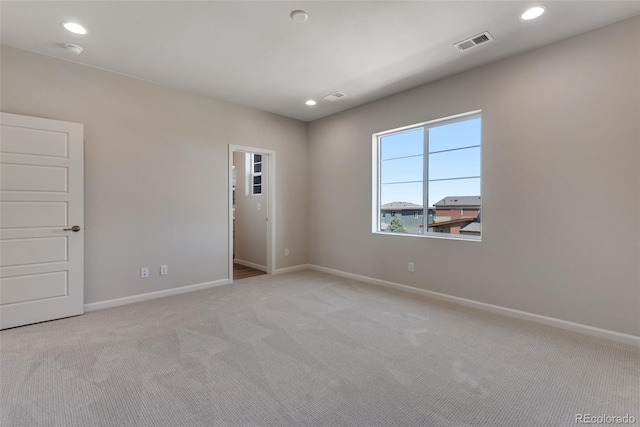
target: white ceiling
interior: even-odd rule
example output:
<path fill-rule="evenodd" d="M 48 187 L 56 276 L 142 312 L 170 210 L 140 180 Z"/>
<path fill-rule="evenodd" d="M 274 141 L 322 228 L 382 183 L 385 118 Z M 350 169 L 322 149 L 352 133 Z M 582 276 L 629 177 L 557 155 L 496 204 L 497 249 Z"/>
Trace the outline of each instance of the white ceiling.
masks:
<path fill-rule="evenodd" d="M 1 40 L 4 44 L 121 73 L 189 91 L 203 94 L 306 121 L 311 121 L 431 81 L 608 24 L 640 13 L 640 1 L 413 1 L 133 1 L 5 1 L 1 3 Z M 487 30 L 496 40 L 462 54 L 452 44 Z M 548 8 L 544 16 L 532 21 L 521 21 L 518 16 L 528 7 L 541 4 Z M 62 29 L 61 22 L 72 20 L 88 27 L 89 34 L 81 37 Z M 290 11 L 303 8 L 310 16 L 306 23 L 295 23 L 289 17 Z M 75 56 L 63 48 L 64 43 L 76 43 L 85 49 L 81 55 Z M 321 96 L 340 90 L 348 96 L 334 102 L 324 101 Z M 303 102 L 311 97 L 319 101 L 317 106 L 307 107 Z"/>

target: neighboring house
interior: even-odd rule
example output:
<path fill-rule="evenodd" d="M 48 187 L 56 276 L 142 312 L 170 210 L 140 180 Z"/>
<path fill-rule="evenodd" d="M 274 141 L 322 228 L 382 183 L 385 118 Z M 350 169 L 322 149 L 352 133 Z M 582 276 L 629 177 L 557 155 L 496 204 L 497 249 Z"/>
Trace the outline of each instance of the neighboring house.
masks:
<path fill-rule="evenodd" d="M 481 196 L 452 196 L 443 198 L 428 209 L 428 217 L 429 231 L 436 232 L 456 234 L 475 235 L 479 236 L 481 232 L 480 214 L 481 208 Z M 394 215 L 399 218 L 408 233 L 419 234 L 423 233 L 422 229 L 424 210 L 423 206 L 407 202 L 393 202 L 381 205 L 381 230 L 385 231 Z"/>
<path fill-rule="evenodd" d="M 393 202 L 381 205 L 381 231 L 384 231 L 390 223 L 392 218 L 394 215 L 398 216 L 407 232 L 410 233 L 416 234 L 421 232 L 423 221 L 423 206 L 407 202 Z"/>
<path fill-rule="evenodd" d="M 481 196 L 453 196 L 446 197 L 434 204 L 434 213 L 433 222 L 429 224 L 430 231 L 455 234 L 480 235 L 481 227 L 480 219 L 481 203 Z"/>

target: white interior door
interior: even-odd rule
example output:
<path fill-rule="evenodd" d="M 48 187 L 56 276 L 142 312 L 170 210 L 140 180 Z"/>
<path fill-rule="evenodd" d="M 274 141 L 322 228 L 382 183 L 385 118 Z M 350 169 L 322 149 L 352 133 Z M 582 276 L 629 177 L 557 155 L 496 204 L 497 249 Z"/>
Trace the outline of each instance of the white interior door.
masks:
<path fill-rule="evenodd" d="M 83 179 L 83 125 L 5 113 L 1 113 L 0 122 L 0 329 L 82 314 L 83 310 Z"/>

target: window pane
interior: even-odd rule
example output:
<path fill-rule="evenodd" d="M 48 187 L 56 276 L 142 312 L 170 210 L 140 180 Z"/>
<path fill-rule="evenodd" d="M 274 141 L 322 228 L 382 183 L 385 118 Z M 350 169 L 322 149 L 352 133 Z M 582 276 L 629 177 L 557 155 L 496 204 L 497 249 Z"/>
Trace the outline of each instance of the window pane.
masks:
<path fill-rule="evenodd" d="M 450 151 L 429 155 L 429 180 L 448 178 L 456 178 L 463 177 L 480 176 L 480 147 Z"/>
<path fill-rule="evenodd" d="M 423 154 L 424 138 L 423 128 L 417 128 L 405 132 L 381 137 L 380 140 L 380 147 L 381 159 L 384 160 L 401 157 L 417 155 Z"/>
<path fill-rule="evenodd" d="M 253 194 L 261 194 L 261 185 L 254 185 L 253 188 Z"/>
<path fill-rule="evenodd" d="M 260 173 L 262 170 L 262 163 L 258 163 L 254 164 L 254 173 Z"/>
<path fill-rule="evenodd" d="M 473 196 L 480 197 L 480 178 L 476 178 L 472 179 L 466 179 L 446 181 L 429 182 L 429 206 L 432 207 L 432 206 L 446 197 L 452 197 Z"/>
<path fill-rule="evenodd" d="M 416 157 L 410 157 L 392 160 L 381 161 L 381 181 L 383 184 L 395 182 L 418 181 L 423 181 L 423 156 Z"/>
<path fill-rule="evenodd" d="M 422 182 L 417 183 L 401 184 L 381 184 L 381 205 L 394 202 L 404 202 L 422 206 L 423 194 L 423 189 Z"/>
<path fill-rule="evenodd" d="M 422 197 L 423 187 L 422 182 L 407 184 L 385 184 L 381 185 L 380 229 L 382 231 L 401 233 L 418 234 L 422 233 Z"/>
<path fill-rule="evenodd" d="M 261 162 L 262 160 L 262 155 L 260 154 L 254 154 L 254 162 Z"/>
<path fill-rule="evenodd" d="M 479 117 L 474 119 L 467 120 L 446 125 L 433 127 L 429 129 L 429 152 L 439 151 L 475 145 L 480 145 L 481 141 L 481 121 Z"/>
<path fill-rule="evenodd" d="M 467 179 L 469 180 L 439 181 L 429 183 L 430 195 L 427 233 L 444 233 L 477 236 L 481 236 L 481 210 L 480 187 L 480 179 Z"/>
<path fill-rule="evenodd" d="M 392 233 L 417 234 L 423 234 L 423 224 L 422 211 L 417 215 L 415 215 L 413 210 L 399 210 L 392 212 L 383 208 L 380 213 L 380 231 Z"/>
<path fill-rule="evenodd" d="M 254 185 L 258 185 L 262 183 L 261 176 L 254 176 L 253 179 L 253 183 Z"/>

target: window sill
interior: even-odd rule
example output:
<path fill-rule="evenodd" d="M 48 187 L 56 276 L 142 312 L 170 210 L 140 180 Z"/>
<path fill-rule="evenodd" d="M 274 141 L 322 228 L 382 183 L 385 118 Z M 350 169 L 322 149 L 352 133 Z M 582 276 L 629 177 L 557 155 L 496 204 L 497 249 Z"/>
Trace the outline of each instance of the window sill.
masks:
<path fill-rule="evenodd" d="M 447 240 L 469 241 L 472 242 L 481 242 L 482 240 L 481 236 L 463 235 L 458 234 L 438 233 L 428 233 L 424 235 L 420 234 L 399 233 L 395 233 L 380 231 L 373 231 L 372 234 L 383 235 L 388 236 L 411 237 L 432 239 Z"/>

